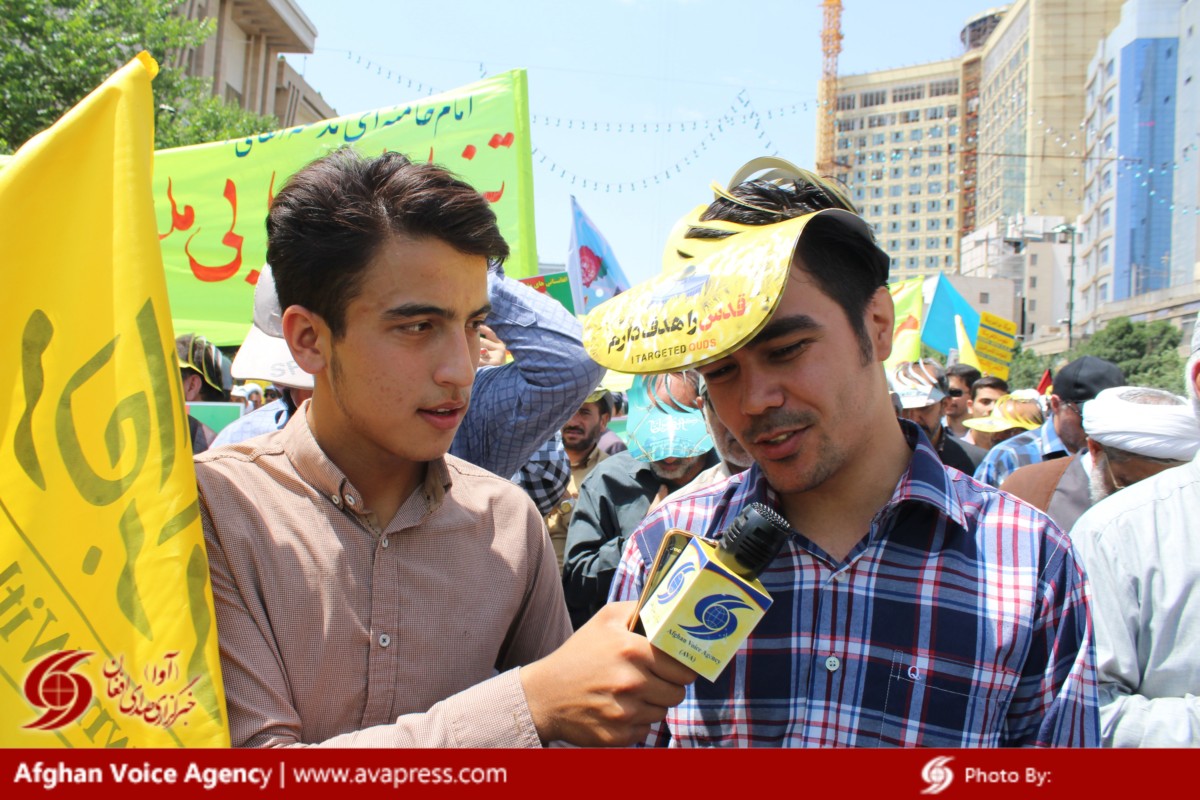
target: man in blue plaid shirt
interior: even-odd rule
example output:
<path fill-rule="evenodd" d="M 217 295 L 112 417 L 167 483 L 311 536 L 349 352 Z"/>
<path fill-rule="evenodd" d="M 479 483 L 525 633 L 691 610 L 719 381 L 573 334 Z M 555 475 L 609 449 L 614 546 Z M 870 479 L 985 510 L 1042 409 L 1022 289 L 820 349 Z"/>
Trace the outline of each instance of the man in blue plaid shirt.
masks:
<path fill-rule="evenodd" d="M 1093 636 L 1085 577 L 1065 535 L 1037 509 L 943 466 L 919 427 L 894 417 L 882 365 L 891 349 L 895 310 L 886 286 L 889 262 L 860 218 L 843 211 L 823 211 L 810 217 L 779 267 L 788 271 L 781 296 L 761 330 L 698 366 L 716 412 L 756 461 L 750 470 L 661 506 L 633 533 L 614 581 L 610 600 L 637 599 L 664 533 L 675 527 L 716 540 L 748 503 L 763 502 L 787 518 L 791 531 L 786 545 L 761 578 L 774 603 L 716 682 L 698 679 L 645 741 L 652 746 L 1095 746 L 1100 742 Z M 685 261 L 695 238 L 726 241 L 696 245 L 694 250 L 737 247 L 741 232 L 832 207 L 853 207 L 816 177 L 793 169 L 787 177 L 738 183 L 680 229 L 689 231 L 674 243 Z M 750 270 L 765 248 L 747 246 L 742 266 Z"/>

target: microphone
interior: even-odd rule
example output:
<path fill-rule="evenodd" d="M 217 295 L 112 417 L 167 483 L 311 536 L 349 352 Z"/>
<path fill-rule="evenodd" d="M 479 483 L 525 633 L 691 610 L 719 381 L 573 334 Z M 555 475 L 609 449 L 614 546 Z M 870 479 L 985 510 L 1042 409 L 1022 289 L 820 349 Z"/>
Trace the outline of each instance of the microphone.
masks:
<path fill-rule="evenodd" d="M 678 528 L 668 531 L 661 544 L 630 627 L 645 634 L 654 645 L 710 680 L 717 678 L 773 602 L 758 578 L 782 549 L 791 528 L 780 515 L 757 501 L 743 510 L 714 545 Z"/>

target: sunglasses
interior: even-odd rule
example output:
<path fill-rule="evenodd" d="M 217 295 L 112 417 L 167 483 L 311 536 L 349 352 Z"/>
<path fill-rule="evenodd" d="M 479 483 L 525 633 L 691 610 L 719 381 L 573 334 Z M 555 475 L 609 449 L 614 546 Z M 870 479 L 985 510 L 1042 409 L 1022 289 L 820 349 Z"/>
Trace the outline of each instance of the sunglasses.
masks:
<path fill-rule="evenodd" d="M 951 388 L 947 390 L 948 396 L 956 398 L 960 397 L 964 395 L 964 390 L 955 388 Z"/>

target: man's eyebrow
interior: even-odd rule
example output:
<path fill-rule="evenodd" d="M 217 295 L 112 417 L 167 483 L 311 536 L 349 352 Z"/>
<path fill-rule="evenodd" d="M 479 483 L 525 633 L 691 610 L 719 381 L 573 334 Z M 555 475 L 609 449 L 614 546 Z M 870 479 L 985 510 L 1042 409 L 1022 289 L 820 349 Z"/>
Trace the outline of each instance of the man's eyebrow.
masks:
<path fill-rule="evenodd" d="M 448 309 L 431 304 L 415 303 L 406 303 L 388 309 L 381 315 L 386 319 L 403 319 L 420 316 L 432 316 L 449 319 L 455 315 Z M 492 308 L 491 303 L 487 303 L 478 309 L 468 314 L 468 318 L 474 318 L 480 316 L 485 316 L 491 312 Z"/>
<path fill-rule="evenodd" d="M 774 318 L 746 345 L 752 347 L 779 337 L 802 332 L 813 332 L 820 331 L 823 326 L 810 316 L 802 314 Z"/>

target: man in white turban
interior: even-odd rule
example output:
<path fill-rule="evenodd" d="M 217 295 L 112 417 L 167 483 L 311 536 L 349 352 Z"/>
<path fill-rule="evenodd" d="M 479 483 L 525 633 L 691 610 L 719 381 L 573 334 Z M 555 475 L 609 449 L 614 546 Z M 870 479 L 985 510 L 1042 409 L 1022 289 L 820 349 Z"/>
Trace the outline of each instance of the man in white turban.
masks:
<path fill-rule="evenodd" d="M 1182 466 L 1162 471 L 1096 504 L 1078 520 L 1071 532 L 1072 544 L 1081 556 L 1090 580 L 1095 627 L 1103 744 L 1107 746 L 1134 747 L 1200 746 L 1200 599 L 1200 508 L 1200 456 Z M 1125 450 L 1136 444 L 1151 448 L 1170 447 L 1167 422 L 1153 444 L 1123 439 L 1111 431 L 1122 426 L 1114 414 L 1101 416 L 1097 435 L 1108 438 L 1116 450 Z M 1195 418 L 1200 419 L 1200 328 L 1199 315 L 1184 379 L 1193 400 Z M 1163 448 L 1167 458 L 1179 452 Z"/>
<path fill-rule="evenodd" d="M 999 488 L 1029 502 L 1045 512 L 1064 530 L 1069 530 L 1089 507 L 1117 491 L 1164 470 L 1190 461 L 1200 447 L 1200 425 L 1186 399 L 1162 390 L 1129 386 L 1107 388 L 1082 405 L 1081 416 L 1086 445 L 1079 454 L 1020 467 L 1006 478 Z"/>
<path fill-rule="evenodd" d="M 1088 450 L 1091 458 L 1090 493 L 1092 503 L 1096 503 L 1117 491 L 1169 468 L 1190 462 L 1200 448 L 1200 424 L 1190 404 L 1183 398 L 1163 390 L 1137 387 L 1117 387 L 1103 391 L 1083 408 L 1083 426 L 1088 438 Z"/>

